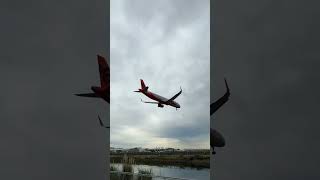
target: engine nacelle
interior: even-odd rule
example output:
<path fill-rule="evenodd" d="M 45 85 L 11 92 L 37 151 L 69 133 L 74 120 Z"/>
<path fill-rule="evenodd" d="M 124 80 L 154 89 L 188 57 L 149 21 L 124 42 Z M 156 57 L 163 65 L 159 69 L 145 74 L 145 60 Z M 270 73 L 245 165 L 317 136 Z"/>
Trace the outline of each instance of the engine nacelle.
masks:
<path fill-rule="evenodd" d="M 158 106 L 159 107 L 163 108 L 164 106 L 164 105 L 159 103 Z"/>

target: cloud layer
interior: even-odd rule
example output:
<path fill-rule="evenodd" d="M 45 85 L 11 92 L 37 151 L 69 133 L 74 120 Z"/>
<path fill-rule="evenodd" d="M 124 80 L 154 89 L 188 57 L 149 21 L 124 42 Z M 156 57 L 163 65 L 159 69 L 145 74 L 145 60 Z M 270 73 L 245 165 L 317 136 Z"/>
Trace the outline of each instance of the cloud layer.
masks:
<path fill-rule="evenodd" d="M 211 103 L 225 92 L 223 77 L 227 77 L 231 91 L 230 101 L 213 116 L 211 125 L 221 131 L 226 139 L 226 148 L 217 150 L 217 154 L 211 163 L 214 179 L 242 179 L 251 180 L 286 179 L 290 180 L 307 179 L 319 179 L 318 163 L 320 147 L 318 142 L 320 138 L 319 130 L 319 93 L 320 89 L 319 82 L 320 78 L 319 71 L 319 32 L 320 28 L 319 17 L 319 2 L 313 1 L 269 1 L 265 0 L 259 1 L 250 0 L 240 1 L 227 1 L 217 0 L 213 5 L 213 24 L 214 28 L 213 39 L 213 60 L 211 64 Z"/>
<path fill-rule="evenodd" d="M 81 98 L 73 95 L 75 93 L 90 92 L 90 85 L 99 84 L 99 78 L 96 54 L 107 55 L 107 33 L 106 12 L 108 8 L 105 1 L 98 0 L 94 1 L 39 1 L 26 2 L 18 1 L 5 1 L 1 2 L 0 18 L 3 25 L 0 30 L 1 42 L 0 80 L 1 84 L 0 92 L 0 140 L 1 144 L 0 163 L 0 179 L 50 180 L 65 179 L 106 179 L 106 162 L 107 156 L 106 152 L 108 141 L 107 132 L 99 126 L 97 119 L 97 112 L 106 119 L 109 107 L 102 100 Z"/>
<path fill-rule="evenodd" d="M 210 20 L 209 1 L 187 1 L 154 1 L 141 0 L 137 1 L 111 1 L 111 108 L 111 146 L 130 147 L 142 146 L 149 147 L 209 148 L 209 104 L 210 42 Z M 140 87 L 139 78 L 143 78 L 150 90 L 167 98 L 171 97 L 179 91 L 180 85 L 184 92 L 175 100 L 182 106 L 178 111 L 171 107 L 158 108 L 157 105 L 140 103 L 140 98 L 149 101 L 148 97 L 132 92 Z"/>

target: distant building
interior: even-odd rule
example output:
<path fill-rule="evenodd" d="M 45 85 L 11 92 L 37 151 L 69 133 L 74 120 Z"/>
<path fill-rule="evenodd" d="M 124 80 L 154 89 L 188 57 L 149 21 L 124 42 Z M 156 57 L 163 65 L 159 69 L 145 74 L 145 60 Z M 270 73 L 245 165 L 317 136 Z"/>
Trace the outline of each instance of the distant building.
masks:
<path fill-rule="evenodd" d="M 144 152 L 144 149 L 140 147 L 134 147 L 136 148 L 128 149 L 129 154 L 130 153 L 133 153 Z"/>
<path fill-rule="evenodd" d="M 126 151 L 122 148 L 118 148 L 110 147 L 110 152 L 115 153 L 120 153 Z"/>

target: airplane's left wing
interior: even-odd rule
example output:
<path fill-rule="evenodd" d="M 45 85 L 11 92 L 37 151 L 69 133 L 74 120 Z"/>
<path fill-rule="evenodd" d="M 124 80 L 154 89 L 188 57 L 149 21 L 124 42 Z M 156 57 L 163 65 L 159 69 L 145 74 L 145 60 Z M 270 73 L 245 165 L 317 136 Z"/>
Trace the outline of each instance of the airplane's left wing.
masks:
<path fill-rule="evenodd" d="M 141 98 L 141 102 L 154 104 L 159 104 L 159 102 L 151 102 L 143 101 Z"/>
<path fill-rule="evenodd" d="M 180 92 L 179 92 L 171 98 L 165 102 L 169 102 L 172 101 L 178 97 L 182 92 L 181 86 L 180 88 Z"/>

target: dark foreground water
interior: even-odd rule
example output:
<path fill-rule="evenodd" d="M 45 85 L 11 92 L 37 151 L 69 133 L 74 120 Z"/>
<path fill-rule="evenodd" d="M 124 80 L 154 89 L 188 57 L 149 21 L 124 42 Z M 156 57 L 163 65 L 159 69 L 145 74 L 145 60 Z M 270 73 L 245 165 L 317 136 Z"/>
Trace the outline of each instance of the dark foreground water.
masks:
<path fill-rule="evenodd" d="M 137 173 L 138 173 L 138 169 L 144 169 L 148 170 L 151 169 L 153 174 L 153 175 L 158 176 L 173 177 L 190 179 L 203 180 L 210 180 L 210 169 L 208 168 L 203 169 L 189 168 L 184 168 L 173 166 L 159 166 L 141 165 L 133 165 L 134 172 Z M 112 163 L 113 166 L 117 167 L 117 169 L 122 170 L 122 164 Z M 161 178 L 158 179 L 161 180 Z"/>

